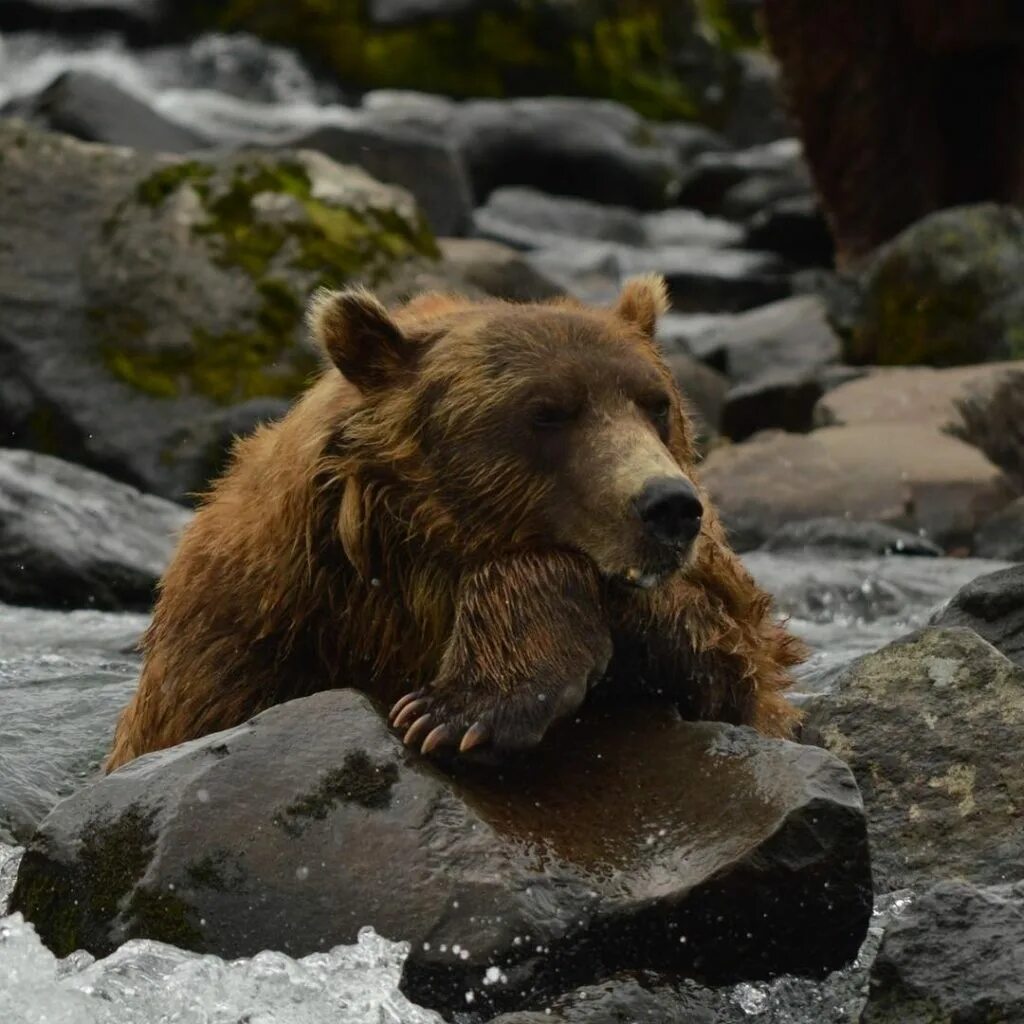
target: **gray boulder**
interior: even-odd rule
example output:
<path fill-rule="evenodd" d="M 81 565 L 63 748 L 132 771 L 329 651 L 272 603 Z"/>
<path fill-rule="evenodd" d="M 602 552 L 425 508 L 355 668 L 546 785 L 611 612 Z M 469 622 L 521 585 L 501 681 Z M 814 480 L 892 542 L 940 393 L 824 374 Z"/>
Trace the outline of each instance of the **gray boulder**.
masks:
<path fill-rule="evenodd" d="M 790 432 L 807 432 L 812 428 L 814 408 L 824 389 L 816 376 L 803 370 L 783 369 L 767 372 L 757 379 L 738 384 L 729 389 L 724 405 L 722 417 L 722 433 L 734 441 L 741 441 L 761 430 L 778 429 Z"/>
<path fill-rule="evenodd" d="M 750 216 L 769 201 L 809 195 L 812 191 L 809 174 L 803 161 L 801 146 L 797 139 L 781 139 L 776 141 L 742 150 L 703 153 L 695 158 L 684 171 L 678 198 L 679 205 L 694 207 L 708 213 L 731 216 L 742 220 Z"/>
<path fill-rule="evenodd" d="M 949 602 L 934 615 L 932 623 L 946 627 L 966 627 L 972 629 L 1009 658 L 1024 667 L 1024 565 L 1018 565 L 979 577 L 959 590 Z"/>
<path fill-rule="evenodd" d="M 845 765 L 818 748 L 767 740 L 750 731 L 719 724 L 690 724 L 652 708 L 594 710 L 524 760 L 495 771 L 466 768 L 451 777 L 404 749 L 366 698 L 352 691 L 329 691 L 272 708 L 243 726 L 141 758 L 61 803 L 42 826 L 21 864 L 11 907 L 25 912 L 54 951 L 107 952 L 130 936 L 144 936 L 231 958 L 271 947 L 296 956 L 354 941 L 360 927 L 412 943 L 401 986 L 412 1001 L 447 1012 L 465 1009 L 468 991 L 478 1012 L 536 1006 L 567 989 L 631 968 L 671 970 L 722 982 L 786 971 L 816 975 L 847 962 L 857 952 L 871 912 L 870 875 L 860 800 Z"/>
<path fill-rule="evenodd" d="M 573 238 L 641 245 L 648 239 L 640 214 L 629 208 L 562 196 L 548 195 L 531 188 L 519 187 L 503 187 L 492 192 L 484 205 L 475 212 L 473 219 L 476 233 L 503 243 L 526 249 L 562 244 Z"/>
<path fill-rule="evenodd" d="M 77 69 L 62 73 L 41 92 L 18 106 L 19 115 L 46 129 L 66 133 L 82 140 L 129 147 L 152 152 L 183 153 L 204 148 L 210 143 L 203 134 L 170 120 L 154 110 L 144 97 L 133 94 L 119 84 L 91 71 Z"/>
<path fill-rule="evenodd" d="M 177 535 L 189 521 L 190 513 L 180 506 L 113 481 L 97 473 L 30 451 L 0 449 L 0 601 L 44 607 L 92 607 L 102 609 L 148 609 L 153 601 L 156 584 L 170 558 Z"/>
<path fill-rule="evenodd" d="M 483 294 L 515 302 L 536 302 L 562 295 L 562 289 L 527 262 L 518 251 L 500 243 L 484 239 L 443 238 L 439 240 L 439 247 L 446 267 L 465 282 L 479 289 Z"/>
<path fill-rule="evenodd" d="M 174 500 L 201 490 L 222 462 L 227 429 L 260 421 L 296 394 L 320 362 L 302 323 L 306 299 L 315 286 L 355 281 L 384 282 L 400 266 L 436 258 L 437 248 L 409 195 L 311 152 L 265 154 L 246 152 L 208 159 L 163 158 L 37 132 L 17 122 L 0 122 L 0 234 L 6 241 L 0 249 L 0 435 L 6 443 L 59 455 Z"/>
<path fill-rule="evenodd" d="M 1024 562 L 1024 498 L 1019 498 L 983 523 L 975 535 L 974 546 L 974 553 L 981 557 L 1017 562 Z"/>
<path fill-rule="evenodd" d="M 872 255 L 860 276 L 861 298 L 860 309 L 852 312 L 847 352 L 853 362 L 893 365 L 953 365 L 1024 358 L 1024 341 L 1019 326 L 1024 316 L 1024 213 L 1014 207 L 985 204 L 943 210 L 929 215 L 911 225 Z"/>
<path fill-rule="evenodd" d="M 955 877 L 982 884 L 996 884 L 1024 877 L 1024 839 L 1019 810 L 1024 800 L 1024 774 L 1020 769 L 1020 753 L 1024 746 L 1024 671 L 970 629 L 928 627 L 857 661 L 839 680 L 837 692 L 816 698 L 809 706 L 804 739 L 816 739 L 849 764 L 863 792 L 868 818 L 876 885 L 880 892 Z"/>
<path fill-rule="evenodd" d="M 871 972 L 869 997 L 860 1019 L 861 1024 L 934 1024 L 979 1022 L 1024 1023 L 1024 884 L 984 887 L 961 881 L 944 881 L 916 898 L 904 914 L 887 928 Z"/>
<path fill-rule="evenodd" d="M 797 295 L 724 319 L 697 338 L 690 347 L 694 355 L 721 369 L 737 384 L 753 383 L 780 373 L 790 373 L 804 379 L 817 379 L 820 370 L 838 362 L 841 354 L 841 341 L 829 324 L 824 303 L 815 295 Z"/>
<path fill-rule="evenodd" d="M 830 267 L 834 259 L 834 244 L 826 221 L 815 196 L 808 194 L 781 198 L 770 202 L 753 213 L 746 225 L 745 244 L 748 248 L 776 252 L 795 265 L 803 267 Z"/>
<path fill-rule="evenodd" d="M 607 101 L 550 97 L 506 100 L 471 100 L 456 107 L 452 135 L 467 165 L 477 199 L 483 201 L 493 190 L 506 185 L 525 185 L 546 192 L 643 209 L 659 208 L 671 203 L 678 189 L 679 170 L 675 151 L 657 139 L 640 116 L 620 104 Z"/>
<path fill-rule="evenodd" d="M 617 260 L 622 276 L 644 273 L 661 273 L 667 281 L 673 308 L 679 311 L 738 312 L 769 303 L 789 295 L 792 289 L 787 265 L 773 254 L 703 246 L 668 245 L 656 248 L 618 247 Z"/>

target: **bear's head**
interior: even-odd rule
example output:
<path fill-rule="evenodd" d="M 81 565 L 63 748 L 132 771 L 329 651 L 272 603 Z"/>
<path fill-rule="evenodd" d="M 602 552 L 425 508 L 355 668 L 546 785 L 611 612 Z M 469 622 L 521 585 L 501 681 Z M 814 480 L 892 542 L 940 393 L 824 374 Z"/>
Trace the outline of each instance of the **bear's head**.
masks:
<path fill-rule="evenodd" d="M 335 377 L 340 397 L 331 439 L 336 477 L 346 479 L 338 524 L 347 555 L 360 571 L 371 571 L 374 520 L 471 557 L 491 557 L 521 547 L 568 547 L 589 556 L 602 574 L 640 586 L 651 586 L 690 560 L 701 530 L 702 502 L 689 474 L 694 456 L 689 425 L 671 375 L 659 355 L 653 338 L 657 317 L 666 308 L 665 281 L 654 276 L 627 281 L 614 309 L 593 309 L 570 300 L 524 305 L 428 294 L 391 313 L 367 291 L 319 292 L 309 309 L 312 331 L 347 385 Z"/>

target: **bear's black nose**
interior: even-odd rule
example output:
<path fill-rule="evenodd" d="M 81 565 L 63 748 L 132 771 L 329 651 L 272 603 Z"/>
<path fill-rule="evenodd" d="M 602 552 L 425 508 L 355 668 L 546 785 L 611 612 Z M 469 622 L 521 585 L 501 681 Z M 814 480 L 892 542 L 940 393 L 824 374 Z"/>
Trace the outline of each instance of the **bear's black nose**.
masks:
<path fill-rule="evenodd" d="M 648 481 L 636 501 L 637 511 L 649 534 L 661 543 L 676 546 L 681 546 L 690 543 L 700 531 L 703 507 L 694 487 L 690 482 L 684 479 L 669 477 L 658 477 Z"/>

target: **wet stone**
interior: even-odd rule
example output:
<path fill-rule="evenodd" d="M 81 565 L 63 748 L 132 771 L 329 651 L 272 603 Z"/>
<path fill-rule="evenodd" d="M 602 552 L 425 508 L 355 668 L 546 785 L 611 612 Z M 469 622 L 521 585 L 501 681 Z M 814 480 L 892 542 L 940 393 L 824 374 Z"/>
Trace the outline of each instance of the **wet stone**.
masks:
<path fill-rule="evenodd" d="M 819 748 L 773 741 L 725 724 L 685 724 L 665 708 L 594 709 L 526 759 L 501 768 L 465 767 L 452 776 L 404 750 L 365 697 L 351 691 L 330 691 L 270 709 L 243 726 L 140 759 L 61 803 L 40 829 L 23 860 L 12 906 L 32 919 L 45 942 L 60 955 L 80 947 L 102 956 L 130 937 L 158 939 L 230 959 L 273 948 L 295 957 L 354 941 L 361 926 L 370 925 L 383 937 L 411 942 L 401 988 L 412 1001 L 446 1012 L 465 1009 L 468 991 L 480 1013 L 539 1007 L 560 993 L 630 970 L 665 971 L 723 984 L 788 972 L 818 977 L 851 960 L 861 943 L 871 911 L 871 883 L 861 802 L 846 765 Z"/>
<path fill-rule="evenodd" d="M 1008 883 L 1024 877 L 1024 834 L 1019 811 L 1024 804 L 1024 779 L 1019 755 L 1024 746 L 1024 671 L 969 628 L 927 628 L 901 639 L 857 661 L 839 678 L 836 693 L 815 698 L 809 707 L 803 738 L 821 743 L 849 764 L 863 792 L 872 846 L 875 882 L 881 892 L 957 876 L 980 884 Z"/>

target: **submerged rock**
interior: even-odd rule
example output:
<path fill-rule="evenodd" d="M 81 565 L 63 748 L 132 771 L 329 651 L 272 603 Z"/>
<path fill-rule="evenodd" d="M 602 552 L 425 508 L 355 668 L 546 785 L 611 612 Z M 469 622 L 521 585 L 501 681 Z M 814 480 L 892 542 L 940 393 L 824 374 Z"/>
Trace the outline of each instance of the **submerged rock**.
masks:
<path fill-rule="evenodd" d="M 969 628 L 929 628 L 897 641 L 855 663 L 839 680 L 836 693 L 814 699 L 809 710 L 804 737 L 816 738 L 850 765 L 862 790 L 867 811 L 877 886 L 881 892 L 955 876 L 986 885 L 1024 879 L 1024 835 L 1019 812 L 1024 803 L 1024 778 L 1019 761 L 1024 744 L 1024 672 Z"/>
<path fill-rule="evenodd" d="M 270 709 L 243 726 L 140 759 L 62 803 L 45 822 L 22 862 L 12 907 L 27 914 L 56 953 L 82 947 L 101 955 L 131 936 L 145 936 L 232 958 L 270 947 L 296 956 L 349 941 L 368 923 L 385 937 L 411 941 L 402 988 L 415 1002 L 445 1010 L 465 1009 L 469 991 L 476 1011 L 522 1008 L 627 968 L 666 969 L 724 982 L 788 971 L 819 975 L 850 960 L 864 935 L 871 908 L 869 866 L 859 797 L 844 764 L 817 748 L 766 740 L 749 730 L 718 724 L 688 724 L 654 707 L 594 712 L 521 762 L 498 770 L 463 768 L 452 778 L 405 750 L 362 694 L 332 690 Z"/>
<path fill-rule="evenodd" d="M 934 624 L 944 626 L 962 626 L 972 629 L 1009 658 L 1024 667 L 1024 565 L 1019 565 L 979 577 L 962 588 L 933 618 Z"/>
<path fill-rule="evenodd" d="M 397 267 L 438 254 L 410 196 L 316 153 L 239 153 L 207 159 L 170 159 L 40 133 L 14 121 L 0 124 L 0 311 L 0 435 L 4 442 L 66 457 L 168 498 L 180 499 L 202 488 L 223 463 L 226 425 L 237 426 L 237 409 L 247 403 L 291 399 L 320 363 L 306 335 L 302 315 L 308 295 L 319 284 L 386 280 Z"/>
<path fill-rule="evenodd" d="M 186 509 L 61 460 L 29 451 L 0 449 L 0 601 L 44 607 L 92 607 L 102 609 L 148 609 L 153 602 L 156 584 L 168 562 L 179 532 L 191 517 Z"/>
<path fill-rule="evenodd" d="M 981 887 L 962 881 L 943 881 L 915 899 L 903 916 L 888 927 L 872 970 L 869 1000 L 860 1018 L 861 1024 L 939 1024 L 943 1022 L 998 1022 L 1002 1024 L 1024 1023 L 1024 882 L 1003 886 Z"/>

